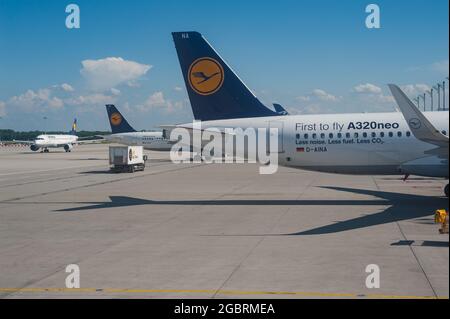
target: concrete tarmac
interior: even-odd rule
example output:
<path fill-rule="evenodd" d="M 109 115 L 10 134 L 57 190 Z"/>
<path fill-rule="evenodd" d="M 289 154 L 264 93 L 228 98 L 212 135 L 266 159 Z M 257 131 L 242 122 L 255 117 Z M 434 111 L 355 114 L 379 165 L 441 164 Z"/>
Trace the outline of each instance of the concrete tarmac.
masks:
<path fill-rule="evenodd" d="M 259 175 L 257 164 L 172 164 L 166 152 L 146 152 L 151 159 L 144 172 L 116 174 L 108 172 L 108 145 L 85 145 L 75 147 L 70 154 L 57 149 L 48 153 L 33 153 L 26 148 L 0 147 L 0 298 L 272 298 L 449 298 L 449 237 L 438 233 L 439 225 L 434 224 L 434 210 L 448 207 L 448 201 L 443 196 L 443 188 L 447 181 L 413 176 L 404 183 L 399 176 L 356 176 L 327 174 L 280 167 L 275 175 Z M 80 269 L 80 289 L 66 289 L 66 266 L 75 263 Z M 380 272 L 380 288 L 366 288 L 366 266 L 376 264 Z"/>

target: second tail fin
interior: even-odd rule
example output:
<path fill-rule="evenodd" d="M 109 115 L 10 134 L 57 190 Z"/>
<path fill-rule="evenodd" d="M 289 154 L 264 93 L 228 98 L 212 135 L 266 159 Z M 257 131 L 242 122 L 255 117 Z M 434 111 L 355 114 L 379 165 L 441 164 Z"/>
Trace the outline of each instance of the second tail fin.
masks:
<path fill-rule="evenodd" d="M 275 111 L 276 111 L 278 115 L 289 115 L 289 113 L 279 104 L 275 103 L 273 104 Z"/>
<path fill-rule="evenodd" d="M 117 109 L 114 105 L 106 105 L 106 108 L 111 128 L 112 134 L 120 133 L 135 132 L 137 131 L 133 129 L 122 115 Z"/>
<path fill-rule="evenodd" d="M 262 104 L 199 32 L 174 32 L 172 34 L 192 108 L 195 120 L 213 120 L 271 116 L 278 114 Z"/>
<path fill-rule="evenodd" d="M 72 135 L 76 135 L 77 125 L 77 119 L 75 118 L 72 125 L 71 130 L 69 133 Z"/>

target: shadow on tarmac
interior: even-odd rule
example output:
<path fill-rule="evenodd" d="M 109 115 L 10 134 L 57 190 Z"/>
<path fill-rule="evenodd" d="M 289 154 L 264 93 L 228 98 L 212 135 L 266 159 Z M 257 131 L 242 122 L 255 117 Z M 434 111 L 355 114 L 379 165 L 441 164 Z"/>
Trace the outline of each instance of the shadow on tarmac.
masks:
<path fill-rule="evenodd" d="M 375 199 L 341 200 L 337 199 L 329 200 L 325 199 L 315 200 L 207 200 L 152 200 L 142 199 L 124 196 L 110 196 L 110 201 L 106 202 L 81 202 L 78 204 L 87 204 L 88 206 L 75 207 L 58 210 L 55 212 L 78 212 L 91 210 L 148 205 L 176 205 L 189 206 L 193 205 L 212 206 L 311 206 L 384 206 L 389 205 L 389 207 L 380 212 L 372 214 L 364 214 L 355 218 L 330 224 L 304 231 L 286 234 L 277 234 L 286 236 L 303 235 L 318 235 L 336 233 L 390 223 L 398 221 L 421 218 L 433 215 L 436 209 L 448 208 L 448 199 L 443 197 L 435 197 L 387 192 L 375 190 L 368 190 L 338 187 L 322 187 L 332 190 L 375 197 Z M 274 234 L 265 234 L 268 236 L 274 236 Z"/>

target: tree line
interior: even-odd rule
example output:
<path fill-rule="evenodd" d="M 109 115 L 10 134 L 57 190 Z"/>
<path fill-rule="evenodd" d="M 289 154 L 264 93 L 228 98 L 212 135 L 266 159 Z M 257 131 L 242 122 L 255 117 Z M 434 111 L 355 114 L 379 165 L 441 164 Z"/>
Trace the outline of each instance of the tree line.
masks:
<path fill-rule="evenodd" d="M 33 140 L 39 135 L 44 134 L 68 134 L 67 132 L 59 131 L 50 131 L 46 132 L 42 131 L 16 131 L 9 129 L 0 129 L 0 141 L 24 140 L 24 141 Z M 86 137 L 91 137 L 97 135 L 107 135 L 112 133 L 108 131 L 77 131 L 76 135 L 81 138 Z"/>

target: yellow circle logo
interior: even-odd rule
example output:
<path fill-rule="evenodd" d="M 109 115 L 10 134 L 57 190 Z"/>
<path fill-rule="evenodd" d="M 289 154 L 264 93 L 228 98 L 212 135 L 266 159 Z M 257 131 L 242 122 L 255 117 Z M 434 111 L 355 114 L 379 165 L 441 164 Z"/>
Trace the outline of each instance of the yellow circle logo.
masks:
<path fill-rule="evenodd" d="M 218 91 L 221 87 L 223 83 L 224 79 L 224 71 L 222 66 L 214 59 L 205 57 L 195 60 L 191 65 L 188 72 L 190 87 L 197 93 L 201 95 L 209 95 L 214 93 Z"/>
<path fill-rule="evenodd" d="M 110 117 L 110 120 L 113 125 L 115 126 L 120 125 L 121 121 L 122 123 L 122 118 L 121 114 L 120 114 L 116 112 L 117 113 L 113 113 Z"/>

